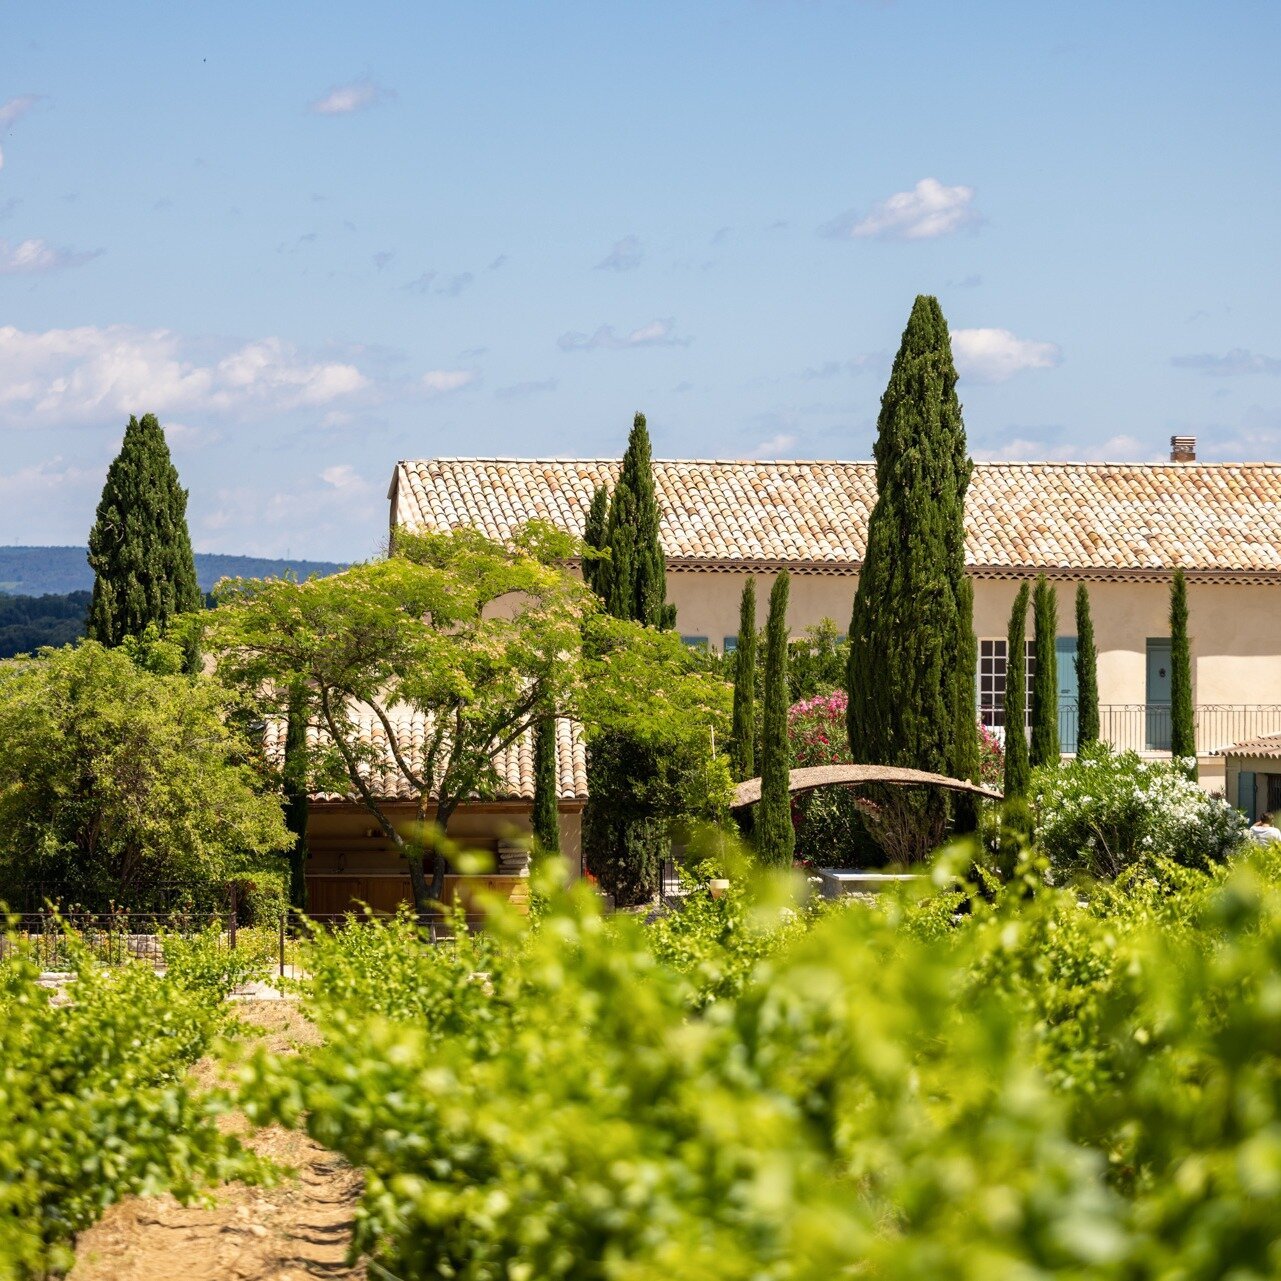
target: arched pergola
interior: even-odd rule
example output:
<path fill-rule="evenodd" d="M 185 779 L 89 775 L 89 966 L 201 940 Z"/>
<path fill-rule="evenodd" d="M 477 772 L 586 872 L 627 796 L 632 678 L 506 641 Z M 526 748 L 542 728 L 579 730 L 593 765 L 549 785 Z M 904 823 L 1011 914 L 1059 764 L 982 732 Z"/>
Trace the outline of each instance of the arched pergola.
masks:
<path fill-rule="evenodd" d="M 807 793 L 829 786 L 857 787 L 868 784 L 880 784 L 905 787 L 930 786 L 958 792 L 966 792 L 994 801 L 1003 801 L 1003 793 L 965 780 L 903 767 L 849 764 L 791 769 L 788 789 L 794 795 Z M 739 809 L 759 802 L 761 794 L 761 779 L 757 777 L 735 785 L 731 809 Z"/>

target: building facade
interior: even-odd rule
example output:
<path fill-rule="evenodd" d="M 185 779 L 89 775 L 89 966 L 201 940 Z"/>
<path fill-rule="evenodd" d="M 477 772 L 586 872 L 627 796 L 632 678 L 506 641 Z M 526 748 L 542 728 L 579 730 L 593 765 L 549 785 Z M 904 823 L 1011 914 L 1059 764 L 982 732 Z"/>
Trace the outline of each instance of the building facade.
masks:
<path fill-rule="evenodd" d="M 1169 591 L 1173 569 L 1182 566 L 1187 579 L 1198 752 L 1202 782 L 1215 791 L 1227 788 L 1224 748 L 1281 730 L 1281 464 L 1205 464 L 1183 441 L 1179 461 L 1157 464 L 975 463 L 966 506 L 967 568 L 975 587 L 974 623 L 980 651 L 977 712 L 989 725 L 1004 727 L 1005 639 L 1011 605 L 1020 583 L 1044 572 L 1059 590 L 1060 733 L 1066 751 L 1075 745 L 1075 590 L 1083 582 L 1090 594 L 1096 641 L 1103 736 L 1118 746 L 1158 757 L 1168 753 L 1170 732 Z M 721 649 L 734 643 L 742 585 L 754 576 L 763 595 L 780 569 L 791 573 L 789 625 L 794 636 L 828 618 L 842 631 L 848 623 L 875 495 L 875 465 L 864 462 L 766 462 L 677 460 L 654 462 L 670 599 L 677 607 L 677 627 L 690 643 Z M 388 488 L 391 527 L 440 530 L 470 525 L 501 541 L 531 518 L 580 534 L 595 486 L 613 487 L 618 461 L 442 458 L 400 462 Z"/>

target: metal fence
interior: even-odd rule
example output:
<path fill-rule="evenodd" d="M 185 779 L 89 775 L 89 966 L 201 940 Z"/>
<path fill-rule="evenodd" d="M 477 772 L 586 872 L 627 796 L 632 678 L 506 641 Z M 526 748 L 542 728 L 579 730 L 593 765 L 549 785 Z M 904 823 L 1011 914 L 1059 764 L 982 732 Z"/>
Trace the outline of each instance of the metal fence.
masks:
<path fill-rule="evenodd" d="M 187 938 L 207 933 L 219 948 L 236 949 L 239 933 L 234 914 L 209 914 L 111 911 L 100 912 L 23 912 L 9 918 L 8 930 L 0 941 L 0 956 L 6 949 L 18 945 L 46 971 L 62 971 L 71 967 L 76 953 L 81 950 L 102 964 L 146 963 L 161 969 L 165 964 L 164 939 L 169 936 Z"/>
<path fill-rule="evenodd" d="M 1194 708 L 1195 739 L 1198 753 L 1204 755 L 1238 743 L 1266 735 L 1281 734 L 1281 705 L 1203 704 Z M 1103 704 L 1099 706 L 1100 739 L 1120 750 L 1158 753 L 1170 751 L 1172 735 L 1171 707 L 1167 704 Z M 1074 702 L 1059 702 L 1059 732 L 1062 751 L 1075 752 L 1078 735 L 1078 705 Z"/>

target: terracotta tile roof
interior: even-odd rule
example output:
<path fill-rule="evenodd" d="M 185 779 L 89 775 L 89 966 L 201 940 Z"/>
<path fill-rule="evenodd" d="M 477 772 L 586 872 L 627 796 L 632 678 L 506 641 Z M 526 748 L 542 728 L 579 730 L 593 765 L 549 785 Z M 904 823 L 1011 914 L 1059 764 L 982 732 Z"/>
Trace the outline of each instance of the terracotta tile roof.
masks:
<path fill-rule="evenodd" d="M 1156 464 L 976 463 L 967 502 L 967 562 L 977 577 L 1013 577 L 1043 570 L 1053 576 L 1161 578 L 1179 564 L 1194 578 L 1281 583 L 1281 464 Z M 670 566 L 689 569 L 789 567 L 836 573 L 856 572 L 864 554 L 866 524 L 875 499 L 874 465 L 869 462 L 765 462 L 676 460 L 653 464 L 663 515 L 661 535 Z M 398 463 L 389 492 L 392 525 L 436 529 L 472 525 L 501 540 L 526 519 L 539 518 L 580 534 L 594 486 L 615 482 L 618 460 L 546 460 L 439 458 Z"/>
<path fill-rule="evenodd" d="M 1213 755 L 1275 759 L 1281 759 L 1281 734 L 1259 736 L 1216 750 Z"/>
<path fill-rule="evenodd" d="M 382 726 L 367 709 L 356 720 L 361 741 L 379 749 L 379 757 L 365 773 L 377 796 L 383 799 L 417 800 L 417 794 L 409 787 L 396 766 Z M 579 726 L 568 719 L 557 720 L 557 785 L 560 800 L 587 800 L 586 750 Z M 534 790 L 533 734 L 529 732 L 496 758 L 500 784 L 497 795 L 483 799 L 531 801 Z M 426 723 L 422 716 L 401 708 L 391 714 L 401 748 L 412 769 L 421 763 Z M 267 724 L 264 737 L 267 759 L 278 768 L 283 764 L 286 726 L 282 718 L 271 718 Z M 308 741 L 314 748 L 328 737 L 315 726 L 308 728 Z M 317 793 L 314 799 L 327 800 L 346 799 L 340 793 Z"/>

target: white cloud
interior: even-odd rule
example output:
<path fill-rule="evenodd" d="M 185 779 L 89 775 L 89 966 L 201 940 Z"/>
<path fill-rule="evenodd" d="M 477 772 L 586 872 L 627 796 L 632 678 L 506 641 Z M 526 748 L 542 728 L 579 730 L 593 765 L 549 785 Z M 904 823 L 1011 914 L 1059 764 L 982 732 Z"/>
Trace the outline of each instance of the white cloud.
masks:
<path fill-rule="evenodd" d="M 747 457 L 751 459 L 776 459 L 785 455 L 790 448 L 795 445 L 797 439 L 795 435 L 783 432 L 775 435 L 759 443 L 748 452 Z"/>
<path fill-rule="evenodd" d="M 501 399 L 510 399 L 523 397 L 556 390 L 558 386 L 558 381 L 555 377 L 550 379 L 519 382 L 496 389 L 494 393 L 495 397 Z"/>
<path fill-rule="evenodd" d="M 1172 357 L 1171 364 L 1176 367 L 1190 369 L 1210 376 L 1229 377 L 1257 374 L 1281 375 L 1281 359 L 1264 355 L 1240 348 L 1236 348 L 1221 356 L 1205 353 Z"/>
<path fill-rule="evenodd" d="M 889 362 L 888 352 L 880 351 L 860 354 L 842 361 L 830 360 L 824 362 L 820 365 L 807 367 L 799 376 L 808 381 L 830 378 L 843 373 L 855 374 L 888 366 Z"/>
<path fill-rule="evenodd" d="M 440 279 L 437 271 L 431 270 L 406 283 L 404 290 L 423 296 L 432 294 L 456 297 L 475 280 L 473 273 L 465 271 Z M 441 283 L 435 283 L 439 278 Z"/>
<path fill-rule="evenodd" d="M 312 113 L 329 116 L 351 114 L 395 97 L 394 92 L 381 87 L 367 79 L 357 81 L 331 88 L 327 93 L 310 104 L 309 109 Z"/>
<path fill-rule="evenodd" d="M 310 359 L 282 339 L 271 337 L 243 344 L 213 358 L 197 354 L 181 336 L 169 330 L 146 330 L 125 325 L 32 331 L 0 326 L 0 422 L 12 426 L 55 426 L 117 421 L 128 414 L 149 411 L 164 415 L 192 411 L 236 417 L 256 413 L 315 408 L 367 389 L 369 380 L 351 363 Z"/>
<path fill-rule="evenodd" d="M 282 489 L 247 484 L 225 487 L 211 492 L 193 490 L 189 521 L 196 550 L 231 549 L 246 554 L 266 556 L 301 555 L 309 559 L 351 560 L 354 554 L 374 555 L 386 533 L 371 526 L 368 518 L 382 497 L 382 487 L 367 481 L 349 466 L 337 464 L 298 477 Z"/>
<path fill-rule="evenodd" d="M 975 461 L 1036 462 L 1162 462 L 1166 457 L 1137 438 L 1125 434 L 1114 436 L 1096 444 L 1084 443 L 1074 436 L 1070 441 L 1057 440 L 1050 442 L 1035 436 L 1029 437 L 1014 436 L 992 447 L 971 451 Z"/>
<path fill-rule="evenodd" d="M 88 467 L 56 456 L 0 474 L 0 542 L 16 544 L 63 545 L 83 540 L 92 521 L 94 508 L 101 490 L 105 467 Z"/>
<path fill-rule="evenodd" d="M 1023 370 L 1057 367 L 1063 359 L 1057 344 L 1017 338 L 1010 330 L 995 328 L 976 328 L 951 331 L 951 340 L 954 357 L 959 373 L 973 381 L 987 383 L 1004 382 Z"/>
<path fill-rule="evenodd" d="M 11 274 L 38 274 L 81 265 L 98 256 L 102 251 L 77 251 L 51 246 L 41 238 L 30 238 L 15 244 L 0 237 L 0 275 Z"/>
<path fill-rule="evenodd" d="M 320 479 L 326 484 L 335 489 L 347 491 L 359 490 L 366 491 L 371 488 L 370 483 L 355 470 L 350 464 L 340 464 L 325 468 L 320 474 Z"/>
<path fill-rule="evenodd" d="M 615 243 L 611 250 L 596 266 L 596 270 L 626 271 L 639 266 L 644 256 L 642 244 L 636 235 L 629 235 Z"/>
<path fill-rule="evenodd" d="M 459 390 L 475 382 L 479 376 L 478 370 L 436 370 L 425 373 L 421 380 L 423 388 L 431 395 L 442 395 Z"/>
<path fill-rule="evenodd" d="M 976 191 L 970 186 L 946 186 L 933 178 L 924 178 L 910 191 L 897 193 L 878 203 L 864 216 L 850 210 L 820 228 L 822 234 L 837 238 L 872 238 L 902 240 L 918 240 L 938 237 L 976 223 L 979 215 L 970 206 Z"/>
<path fill-rule="evenodd" d="M 601 348 L 612 349 L 622 349 L 653 346 L 681 346 L 690 344 L 691 338 L 681 338 L 674 335 L 675 321 L 671 318 L 654 320 L 621 336 L 611 326 L 603 325 L 590 335 L 579 332 L 567 332 L 558 339 L 558 346 L 564 351 L 581 351 Z"/>
<path fill-rule="evenodd" d="M 7 130 L 33 108 L 41 99 L 41 95 L 34 95 L 28 94 L 11 98 L 0 104 L 0 131 Z M 0 149 L 0 168 L 3 168 L 4 160 L 3 151 Z"/>

